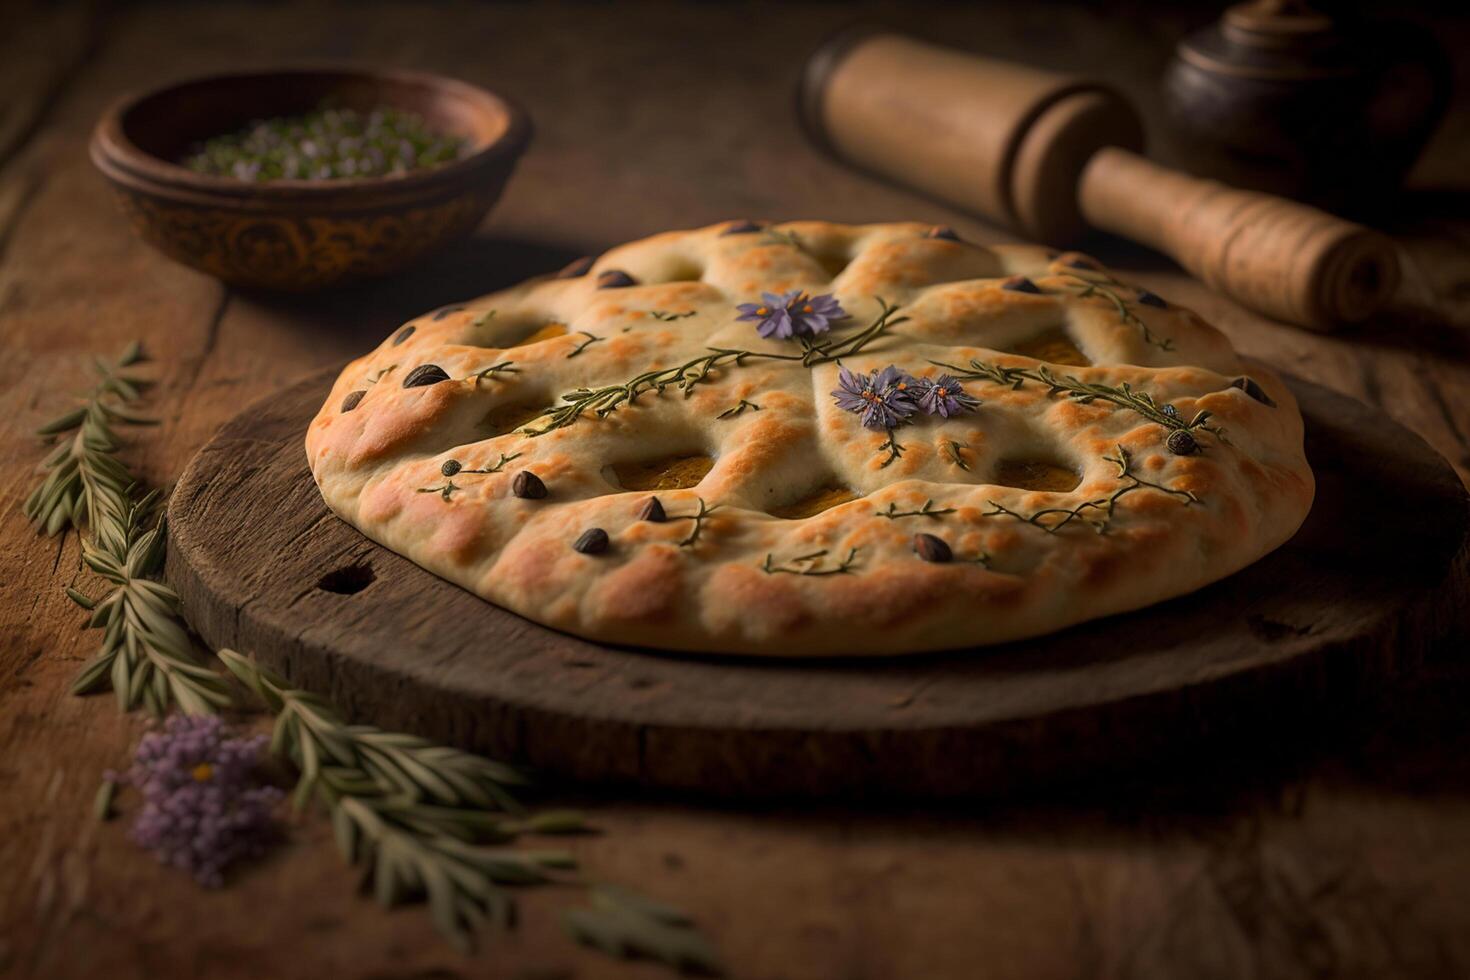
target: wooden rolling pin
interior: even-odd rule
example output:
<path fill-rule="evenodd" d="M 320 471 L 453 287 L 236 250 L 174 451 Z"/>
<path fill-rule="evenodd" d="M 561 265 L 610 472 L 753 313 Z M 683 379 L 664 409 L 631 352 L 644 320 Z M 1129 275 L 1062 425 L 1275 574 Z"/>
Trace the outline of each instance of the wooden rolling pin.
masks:
<path fill-rule="evenodd" d="M 1324 331 L 1365 319 L 1383 305 L 1397 285 L 1399 270 L 1392 244 L 1382 235 L 1309 206 L 1180 174 L 1142 158 L 1143 130 L 1137 113 L 1118 93 L 1096 82 L 960 53 L 897 34 L 867 31 L 839 36 L 815 53 L 806 67 L 799 102 L 803 123 L 814 139 L 838 157 L 1010 227 L 1035 240 L 1057 244 L 1072 242 L 1090 226 L 1123 236 L 1167 254 L 1200 280 L 1256 311 L 1281 320 Z"/>

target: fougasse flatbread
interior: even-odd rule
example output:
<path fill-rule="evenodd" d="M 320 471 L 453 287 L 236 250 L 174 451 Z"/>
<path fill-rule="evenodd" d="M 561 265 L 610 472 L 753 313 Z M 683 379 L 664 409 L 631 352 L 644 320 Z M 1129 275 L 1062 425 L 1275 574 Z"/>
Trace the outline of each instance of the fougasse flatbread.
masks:
<path fill-rule="evenodd" d="M 494 603 L 546 626 L 602 642 L 681 650 L 799 657 L 903 653 L 979 646 L 1039 635 L 1190 592 L 1241 569 L 1286 542 L 1305 518 L 1314 494 L 1300 415 L 1289 389 L 1261 365 L 1243 363 L 1223 336 L 1192 312 L 1119 281 L 1083 254 L 969 243 L 947 228 L 905 222 L 854 226 L 807 220 L 773 225 L 740 221 L 638 240 L 540 279 L 414 319 L 344 370 L 306 436 L 311 470 L 329 508 L 373 540 Z"/>

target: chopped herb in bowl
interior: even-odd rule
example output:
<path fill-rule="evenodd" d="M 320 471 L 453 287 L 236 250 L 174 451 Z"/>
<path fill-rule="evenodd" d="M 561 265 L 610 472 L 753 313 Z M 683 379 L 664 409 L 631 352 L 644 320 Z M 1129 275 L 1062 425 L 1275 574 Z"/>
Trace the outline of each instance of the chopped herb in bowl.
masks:
<path fill-rule="evenodd" d="M 464 138 L 435 132 L 420 115 L 382 105 L 366 112 L 326 106 L 301 115 L 258 120 L 237 131 L 199 142 L 181 163 L 197 173 L 261 182 L 286 179 L 329 180 L 385 176 L 433 168 L 460 158 L 468 148 Z"/>

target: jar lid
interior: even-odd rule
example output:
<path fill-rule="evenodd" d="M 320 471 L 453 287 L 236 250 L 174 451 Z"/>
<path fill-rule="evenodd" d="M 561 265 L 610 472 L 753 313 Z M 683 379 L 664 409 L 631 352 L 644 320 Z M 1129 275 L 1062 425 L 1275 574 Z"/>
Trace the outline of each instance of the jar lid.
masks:
<path fill-rule="evenodd" d="M 1366 62 L 1360 45 L 1332 18 L 1303 0 L 1253 0 L 1229 8 L 1220 21 L 1185 38 L 1177 48 L 1180 59 L 1208 72 L 1263 80 L 1317 80 L 1344 77 L 1362 73 Z"/>

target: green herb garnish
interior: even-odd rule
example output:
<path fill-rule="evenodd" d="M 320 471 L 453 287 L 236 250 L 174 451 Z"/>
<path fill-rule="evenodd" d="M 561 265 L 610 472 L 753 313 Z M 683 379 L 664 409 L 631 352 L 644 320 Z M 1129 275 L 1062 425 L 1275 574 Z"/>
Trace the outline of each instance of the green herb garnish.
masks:
<path fill-rule="evenodd" d="M 725 419 L 738 416 L 748 409 L 752 411 L 762 411 L 761 406 L 742 398 L 739 400 L 738 404 L 716 415 L 718 419 Z"/>
<path fill-rule="evenodd" d="M 678 543 L 681 548 L 693 545 L 698 541 L 703 528 L 703 524 L 709 515 L 720 509 L 724 505 L 707 506 L 703 498 L 696 498 L 699 507 L 695 513 L 686 515 L 670 515 L 666 516 L 666 521 L 683 520 L 693 520 L 693 526 L 689 534 Z"/>
<path fill-rule="evenodd" d="M 485 368 L 466 377 L 466 380 L 474 379 L 476 388 L 482 380 L 493 380 L 502 373 L 519 373 L 519 369 L 515 368 L 513 361 L 503 361 Z"/>
<path fill-rule="evenodd" d="M 577 356 L 590 346 L 605 339 L 584 330 L 579 332 L 583 337 L 587 338 L 565 356 L 568 360 Z"/>
<path fill-rule="evenodd" d="M 954 508 L 937 509 L 933 507 L 934 501 L 928 498 L 920 509 L 909 511 L 898 511 L 896 503 L 890 502 L 886 511 L 877 511 L 874 515 L 891 519 L 895 519 L 914 516 L 940 519 L 945 515 L 956 513 Z"/>
<path fill-rule="evenodd" d="M 881 312 L 871 325 L 843 339 L 828 339 L 808 345 L 799 355 L 740 349 L 710 348 L 710 352 L 678 366 L 644 372 L 626 382 L 592 389 L 582 388 L 562 396 L 564 404 L 547 408 L 521 430 L 529 436 L 538 436 L 571 425 L 588 413 L 602 419 L 623 406 L 635 403 L 638 397 L 650 391 L 660 395 L 669 387 L 680 389 L 687 398 L 700 383 L 710 383 L 711 374 L 723 368 L 740 366 L 751 360 L 797 361 L 808 367 L 856 354 L 891 327 L 907 320 L 896 316 L 899 309 L 877 296 Z"/>
<path fill-rule="evenodd" d="M 1134 390 L 1127 382 L 1116 386 L 1081 381 L 1074 376 L 1057 376 L 1046 365 L 1035 368 L 1005 367 L 972 358 L 967 369 L 942 362 L 930 361 L 935 365 L 957 373 L 959 380 L 982 380 L 1020 390 L 1028 379 L 1047 386 L 1050 394 L 1066 393 L 1068 397 L 1085 404 L 1100 400 L 1134 412 L 1170 430 L 1190 432 L 1201 430 L 1214 434 L 1222 443 L 1229 444 L 1222 428 L 1207 423 L 1212 413 L 1203 409 L 1187 422 L 1170 404 L 1160 406 L 1149 392 Z"/>
<path fill-rule="evenodd" d="M 42 462 L 47 478 L 28 496 L 22 508 L 24 516 L 50 537 L 69 527 L 80 530 L 93 523 L 93 509 L 103 492 L 114 497 L 114 511 L 126 511 L 119 501 L 134 479 L 116 458 L 120 443 L 113 430 L 113 423 L 152 425 L 155 421 L 133 413 L 125 404 L 136 400 L 148 382 L 123 370 L 142 360 L 141 344 L 134 342 L 111 365 L 97 357 L 93 363 L 100 380 L 98 384 L 83 396 L 85 403 L 37 429 L 37 436 L 61 440 L 55 451 Z"/>
<path fill-rule="evenodd" d="M 679 971 L 719 976 L 724 974 L 724 968 L 714 951 L 682 912 L 622 888 L 600 884 L 590 890 L 591 907 L 570 910 L 562 914 L 564 926 L 579 942 L 612 955 L 626 958 L 643 957 L 658 960 Z"/>
<path fill-rule="evenodd" d="M 557 811 L 527 814 L 512 793 L 526 781 L 513 767 L 414 736 L 346 723 L 333 706 L 232 651 L 220 650 L 219 659 L 276 716 L 271 749 L 298 770 L 295 798 L 298 808 L 316 799 L 329 811 L 339 848 L 347 860 L 362 869 L 379 901 L 388 906 L 419 897 L 427 899 L 437 925 L 457 947 L 468 948 L 474 931 L 484 924 L 512 924 L 514 907 L 509 887 L 544 883 L 587 884 L 567 875 L 576 864 L 565 852 L 500 848 L 524 835 L 582 833 L 589 827 L 579 812 Z M 69 587 L 66 594 L 93 613 L 91 624 L 105 629 L 102 651 L 77 680 L 72 691 L 82 693 L 111 684 L 124 711 L 142 704 L 160 716 L 172 705 L 194 715 L 234 704 L 224 676 L 196 661 L 176 594 L 152 577 L 161 570 L 165 540 L 156 491 L 135 499 L 136 480 L 115 454 L 120 445 L 111 430 L 111 421 L 145 422 L 119 405 L 137 398 L 143 381 L 120 372 L 143 356 L 136 342 L 112 365 L 96 361 L 102 380 L 81 406 L 41 428 L 49 438 L 77 430 L 46 462 L 47 476 L 26 501 L 24 514 L 48 535 L 70 526 L 84 533 L 83 561 L 114 587 L 100 601 Z M 719 973 L 718 960 L 685 916 L 628 892 L 599 885 L 592 890 L 593 909 L 568 912 L 568 925 L 582 941 L 605 951 L 651 956 L 667 964 Z M 106 780 L 93 799 L 97 819 L 111 817 L 117 784 Z M 496 472 L 516 455 L 503 455 L 493 467 L 472 471 L 446 460 L 447 472 Z M 707 509 L 701 500 L 695 532 Z"/>
<path fill-rule="evenodd" d="M 460 158 L 468 148 L 463 137 L 435 132 L 421 115 L 381 105 L 365 112 L 325 105 L 305 114 L 259 120 L 237 131 L 205 140 L 180 162 L 197 173 L 259 183 L 285 179 L 318 181 L 385 176 L 433 168 Z"/>
<path fill-rule="evenodd" d="M 1079 298 L 1084 299 L 1099 295 L 1112 302 L 1124 323 L 1131 325 L 1139 330 L 1145 343 L 1164 351 L 1172 351 L 1174 347 L 1173 341 L 1167 338 L 1161 338 L 1152 332 L 1145 322 L 1133 312 L 1129 304 L 1112 288 L 1121 284 L 1113 278 L 1094 279 L 1073 273 L 1062 273 L 1068 278 L 1076 280 L 1077 284 L 1065 287 L 1074 292 Z"/>
<path fill-rule="evenodd" d="M 825 576 L 848 573 L 856 563 L 856 557 L 860 549 L 853 546 L 843 560 L 832 566 L 826 566 L 824 560 L 828 553 L 826 549 L 793 558 L 788 561 L 776 562 L 772 554 L 767 552 L 760 569 L 768 574 L 792 574 L 806 576 Z"/>
<path fill-rule="evenodd" d="M 437 927 L 458 947 L 468 949 L 472 932 L 486 922 L 507 927 L 512 921 L 513 900 L 501 887 L 549 883 L 557 871 L 576 867 L 570 855 L 560 851 L 519 851 L 484 845 L 484 841 L 505 843 L 524 833 L 583 832 L 585 824 L 564 814 L 551 821 L 526 820 L 511 790 L 526 784 L 523 776 L 511 767 L 413 736 L 387 732 L 369 725 L 347 725 L 328 703 L 312 693 L 291 687 L 285 680 L 232 650 L 219 650 L 220 661 L 276 715 L 270 750 L 290 763 L 300 773 L 292 798 L 298 810 L 317 799 L 330 815 L 339 850 L 346 861 L 361 866 L 377 900 L 387 908 L 418 895 L 427 898 Z"/>
<path fill-rule="evenodd" d="M 1007 516 L 1037 527 L 1048 533 L 1054 534 L 1074 521 L 1082 521 L 1090 526 L 1099 534 L 1106 533 L 1113 518 L 1118 503 L 1126 494 L 1145 488 L 1179 497 L 1185 507 L 1200 501 L 1192 491 L 1174 489 L 1142 479 L 1132 472 L 1132 456 L 1123 446 L 1117 445 L 1117 457 L 1109 456 L 1102 457 L 1118 467 L 1117 478 L 1124 481 L 1124 485 L 1107 497 L 1088 501 L 1071 508 L 1045 508 L 1028 516 L 1012 510 L 992 500 L 988 502 L 992 508 L 983 516 Z M 1101 511 L 1100 519 L 1088 520 L 1087 513 Z"/>

